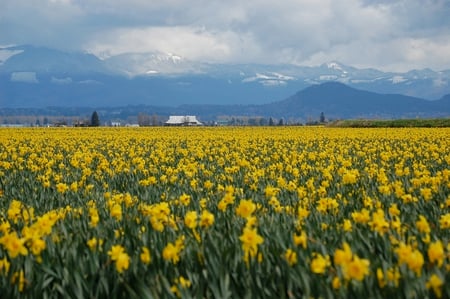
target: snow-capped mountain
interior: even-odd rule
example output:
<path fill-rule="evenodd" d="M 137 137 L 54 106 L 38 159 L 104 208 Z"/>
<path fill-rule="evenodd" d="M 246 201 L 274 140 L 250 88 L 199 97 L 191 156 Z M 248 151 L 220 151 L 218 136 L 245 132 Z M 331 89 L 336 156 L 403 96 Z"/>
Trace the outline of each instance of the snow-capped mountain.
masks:
<path fill-rule="evenodd" d="M 75 53 L 64 52 L 52 49 L 29 46 L 16 46 L 4 48 L 0 48 L 0 58 L 3 55 L 9 57 L 0 64 L 0 72 L 26 72 L 47 73 L 64 74 L 62 73 L 73 74 L 105 73 L 112 72 L 105 63 L 92 54 L 73 52 Z"/>
<path fill-rule="evenodd" d="M 105 63 L 112 68 L 131 77 L 143 75 L 153 75 L 157 74 L 164 75 L 176 75 L 190 73 L 192 74 L 201 73 L 203 68 L 200 64 L 197 64 L 182 58 L 182 57 L 172 53 L 127 53 L 110 57 L 104 60 Z"/>
<path fill-rule="evenodd" d="M 450 70 L 435 71 L 430 69 L 414 70 L 403 73 L 385 72 L 374 69 L 359 69 L 333 61 L 315 67 L 290 65 L 236 64 L 213 64 L 188 60 L 176 54 L 162 53 L 128 53 L 101 59 L 89 53 L 70 53 L 57 50 L 30 46 L 12 46 L 0 48 L 0 107 L 29 107 L 47 105 L 107 105 L 142 104 L 159 105 L 202 104 L 262 104 L 272 102 L 286 98 L 300 90 L 311 85 L 334 81 L 356 88 L 379 93 L 397 93 L 432 100 L 439 99 L 450 92 Z"/>

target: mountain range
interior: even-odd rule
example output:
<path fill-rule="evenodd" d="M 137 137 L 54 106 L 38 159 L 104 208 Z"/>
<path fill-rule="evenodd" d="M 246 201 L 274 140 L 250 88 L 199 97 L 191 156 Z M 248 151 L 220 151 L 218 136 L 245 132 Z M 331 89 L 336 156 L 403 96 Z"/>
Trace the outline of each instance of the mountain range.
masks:
<path fill-rule="evenodd" d="M 173 54 L 157 53 L 133 53 L 101 58 L 88 53 L 68 52 L 32 46 L 12 46 L 0 48 L 0 108 L 3 114 L 21 108 L 45 109 L 58 107 L 72 110 L 101 107 L 106 111 L 140 110 L 163 114 L 196 114 L 210 119 L 218 115 L 254 115 L 304 119 L 318 116 L 322 111 L 330 118 L 380 117 L 385 118 L 450 116 L 450 70 L 434 71 L 429 69 L 417 70 L 402 73 L 386 72 L 374 69 L 359 69 L 336 62 L 330 62 L 314 67 L 290 65 L 271 65 L 241 64 L 235 65 L 213 64 L 190 61 Z"/>
<path fill-rule="evenodd" d="M 62 106 L 39 108 L 0 108 L 0 116 L 61 116 L 87 119 L 95 108 L 103 121 L 113 121 L 126 122 L 132 119 L 136 120 L 138 115 L 157 116 L 159 120 L 166 118 L 170 115 L 197 115 L 201 121 L 211 122 L 221 119 L 229 120 L 233 118 L 243 118 L 252 119 L 265 118 L 284 119 L 289 123 L 302 123 L 318 121 L 320 115 L 324 114 L 328 120 L 364 118 L 369 119 L 422 118 L 450 117 L 450 94 L 438 100 L 432 101 L 414 97 L 395 94 L 382 94 L 356 89 L 339 82 L 327 82 L 320 84 L 312 85 L 283 100 L 259 105 L 213 105 L 199 104 L 181 105 L 176 107 L 144 105 L 129 105 L 117 107 L 106 106 L 102 107 L 60 107 Z"/>

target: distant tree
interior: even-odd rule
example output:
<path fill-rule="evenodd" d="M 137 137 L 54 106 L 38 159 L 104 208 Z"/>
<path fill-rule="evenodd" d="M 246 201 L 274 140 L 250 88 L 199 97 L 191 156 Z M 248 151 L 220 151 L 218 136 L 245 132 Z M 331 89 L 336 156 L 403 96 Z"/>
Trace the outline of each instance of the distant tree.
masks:
<path fill-rule="evenodd" d="M 96 127 L 100 126 L 100 122 L 98 114 L 96 111 L 94 111 L 91 117 L 91 126 Z"/>
<path fill-rule="evenodd" d="M 151 125 L 153 126 L 157 126 L 158 124 L 158 116 L 155 114 L 153 114 L 151 118 Z"/>
<path fill-rule="evenodd" d="M 324 123 L 325 121 L 325 117 L 324 112 L 321 112 L 320 117 L 320 123 Z"/>
<path fill-rule="evenodd" d="M 257 124 L 257 119 L 255 118 L 249 118 L 248 121 L 248 125 L 252 126 L 256 126 Z"/>
<path fill-rule="evenodd" d="M 278 121 L 278 126 L 283 126 L 284 125 L 284 121 L 283 118 L 280 118 L 279 123 Z"/>
<path fill-rule="evenodd" d="M 264 126 L 267 125 L 267 120 L 263 117 L 262 116 L 259 120 L 259 124 L 260 126 Z"/>
<path fill-rule="evenodd" d="M 274 126 L 274 121 L 272 117 L 270 117 L 269 122 L 269 126 Z"/>
<path fill-rule="evenodd" d="M 149 126 L 150 124 L 150 116 L 148 114 L 144 113 L 139 113 L 138 116 L 138 125 L 141 126 Z"/>
<path fill-rule="evenodd" d="M 35 124 L 35 125 L 39 127 L 40 126 L 40 122 L 39 118 L 37 118 Z"/>
<path fill-rule="evenodd" d="M 49 124 L 49 121 L 47 117 L 44 117 L 43 121 L 43 125 L 46 126 Z"/>

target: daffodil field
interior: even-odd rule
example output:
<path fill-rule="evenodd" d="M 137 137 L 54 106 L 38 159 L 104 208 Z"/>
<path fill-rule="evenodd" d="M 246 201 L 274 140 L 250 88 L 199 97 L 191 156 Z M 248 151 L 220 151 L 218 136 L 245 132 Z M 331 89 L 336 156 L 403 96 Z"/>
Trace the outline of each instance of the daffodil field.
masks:
<path fill-rule="evenodd" d="M 0 298 L 450 298 L 450 128 L 349 129 L 312 127 L 255 127 L 173 128 L 0 128 Z"/>

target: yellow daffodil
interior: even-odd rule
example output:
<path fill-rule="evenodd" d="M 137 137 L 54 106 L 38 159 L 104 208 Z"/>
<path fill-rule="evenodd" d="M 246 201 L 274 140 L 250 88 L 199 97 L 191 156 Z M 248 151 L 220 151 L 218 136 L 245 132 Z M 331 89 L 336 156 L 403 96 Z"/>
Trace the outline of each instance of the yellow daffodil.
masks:
<path fill-rule="evenodd" d="M 10 258 L 15 258 L 20 255 L 24 255 L 24 256 L 28 254 L 28 250 L 25 245 L 26 239 L 18 237 L 17 233 L 16 232 L 12 232 L 7 234 L 0 237 L 0 245 L 4 245 L 3 246 L 7 251 Z"/>
<path fill-rule="evenodd" d="M 256 209 L 256 204 L 254 203 L 250 200 L 241 200 L 237 208 L 236 209 L 236 214 L 241 217 L 244 218 L 246 218 L 252 215 L 252 214 Z"/>
<path fill-rule="evenodd" d="M 291 249 L 289 247 L 285 252 L 284 257 L 287 262 L 290 266 L 297 264 L 297 253 Z"/>
<path fill-rule="evenodd" d="M 431 289 L 433 291 L 437 298 L 442 298 L 442 286 L 444 285 L 444 281 L 437 275 L 436 274 L 432 274 L 426 283 L 426 287 L 427 289 Z"/>
<path fill-rule="evenodd" d="M 313 256 L 313 258 L 310 264 L 310 268 L 313 273 L 320 274 L 324 274 L 327 269 L 330 265 L 330 260 L 328 255 L 323 256 L 322 254 L 318 253 L 314 253 Z"/>
<path fill-rule="evenodd" d="M 429 259 L 431 263 L 434 263 L 441 267 L 443 263 L 446 256 L 442 242 L 439 240 L 435 242 L 434 242 L 429 245 L 427 253 Z"/>
<path fill-rule="evenodd" d="M 201 215 L 200 218 L 200 225 L 202 228 L 206 228 L 212 226 L 214 222 L 215 217 L 214 214 L 206 210 L 204 210 Z"/>
<path fill-rule="evenodd" d="M 140 258 L 141 262 L 145 264 L 149 264 L 151 262 L 151 258 L 149 249 L 146 247 L 142 247 L 142 252 L 141 250 Z"/>

